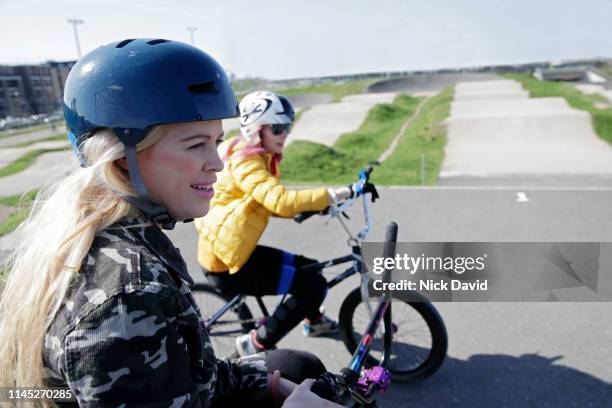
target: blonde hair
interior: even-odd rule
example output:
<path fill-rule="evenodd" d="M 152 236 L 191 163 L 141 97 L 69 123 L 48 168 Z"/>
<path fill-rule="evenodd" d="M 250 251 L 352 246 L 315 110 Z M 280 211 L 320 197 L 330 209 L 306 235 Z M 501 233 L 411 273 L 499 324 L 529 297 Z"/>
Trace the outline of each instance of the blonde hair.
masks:
<path fill-rule="evenodd" d="M 82 151 L 89 165 L 85 168 L 77 168 L 61 181 L 49 184 L 40 190 L 35 200 L 30 214 L 17 230 L 17 246 L 7 259 L 0 260 L 0 269 L 9 269 L 0 300 L 0 386 L 30 387 L 43 385 L 43 364 L 42 357 L 44 337 L 63 301 L 70 283 L 78 272 L 97 232 L 105 228 L 136 209 L 119 195 L 134 195 L 127 172 L 118 165 L 117 160 L 125 157 L 124 146 L 110 129 L 102 129 L 82 144 Z M 158 142 L 166 132 L 166 125 L 161 125 L 152 129 L 145 140 L 136 146 L 138 152 Z"/>

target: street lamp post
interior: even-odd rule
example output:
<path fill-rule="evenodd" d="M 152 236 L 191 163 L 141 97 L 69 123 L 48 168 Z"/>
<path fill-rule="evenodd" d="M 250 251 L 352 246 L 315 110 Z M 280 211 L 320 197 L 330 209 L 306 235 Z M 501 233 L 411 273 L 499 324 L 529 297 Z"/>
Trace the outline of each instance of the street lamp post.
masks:
<path fill-rule="evenodd" d="M 83 20 L 79 19 L 67 19 L 67 22 L 70 23 L 73 27 L 73 31 L 75 39 L 77 50 L 78 57 L 80 60 L 81 56 L 81 51 L 79 39 L 78 35 L 77 26 L 79 24 L 83 24 L 84 22 Z"/>
<path fill-rule="evenodd" d="M 197 29 L 197 27 L 187 27 L 187 28 L 190 33 L 190 38 L 191 44 L 195 46 L 194 33 Z"/>

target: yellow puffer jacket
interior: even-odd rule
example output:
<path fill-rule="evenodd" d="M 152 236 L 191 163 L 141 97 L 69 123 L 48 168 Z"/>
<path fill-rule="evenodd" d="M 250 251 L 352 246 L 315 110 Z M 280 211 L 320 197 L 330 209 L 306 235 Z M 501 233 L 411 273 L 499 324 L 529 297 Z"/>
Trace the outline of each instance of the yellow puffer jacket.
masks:
<path fill-rule="evenodd" d="M 245 157 L 233 157 L 225 163 L 225 169 L 218 175 L 218 179 L 214 186 L 215 192 L 209 213 L 204 217 L 195 220 L 195 226 L 199 234 L 198 253 L 198 261 L 209 272 L 223 272 L 229 270 L 230 274 L 236 273 L 246 262 L 255 248 L 268 222 L 270 215 L 290 218 L 299 212 L 323 210 L 328 204 L 328 194 L 325 188 L 294 191 L 285 189 L 280 183 L 279 178 L 271 173 L 270 169 L 272 154 L 253 154 Z"/>

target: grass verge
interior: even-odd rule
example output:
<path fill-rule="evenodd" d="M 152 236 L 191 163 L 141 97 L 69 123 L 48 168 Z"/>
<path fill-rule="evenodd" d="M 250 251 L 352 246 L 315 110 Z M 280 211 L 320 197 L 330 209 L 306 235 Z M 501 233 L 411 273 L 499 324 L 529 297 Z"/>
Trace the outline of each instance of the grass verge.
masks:
<path fill-rule="evenodd" d="M 4 222 L 0 223 L 0 236 L 5 235 L 17 228 L 25 219 L 29 215 L 32 205 L 32 203 L 38 193 L 38 190 L 33 190 L 23 195 L 19 195 L 0 197 L 0 204 L 11 207 L 16 207 L 16 211 L 12 212 Z"/>
<path fill-rule="evenodd" d="M 349 183 L 355 180 L 359 170 L 371 161 L 376 160 L 387 147 L 405 122 L 415 111 L 421 99 L 405 95 L 398 95 L 391 104 L 380 104 L 373 107 L 369 112 L 364 122 L 357 131 L 342 135 L 333 148 L 315 143 L 303 141 L 295 141 L 286 148 L 283 154 L 284 158 L 281 164 L 282 177 L 284 182 L 295 184 L 304 183 Z"/>
<path fill-rule="evenodd" d="M 23 155 L 13 162 L 5 166 L 0 168 L 0 178 L 9 176 L 24 170 L 32 164 L 40 155 L 51 152 L 62 151 L 69 150 L 66 148 L 58 148 L 54 149 L 39 149 L 31 151 Z"/>
<path fill-rule="evenodd" d="M 590 95 L 586 95 L 568 83 L 549 81 L 540 81 L 530 75 L 524 74 L 504 74 L 504 77 L 515 80 L 520 82 L 525 89 L 529 92 L 531 97 L 564 97 L 570 106 L 577 109 L 589 112 L 592 118 L 593 127 L 596 133 L 604 140 L 612 145 L 612 108 L 606 108 L 601 109 L 595 106 L 599 103 L 609 105 L 609 101 L 601 95 L 596 94 Z"/>
<path fill-rule="evenodd" d="M 424 180 L 427 185 L 437 184 L 439 172 L 444 158 L 444 149 L 446 141 L 446 128 L 443 121 L 449 116 L 454 92 L 451 86 L 433 97 L 425 101 L 419 113 L 405 131 L 392 155 L 375 170 L 372 177 L 374 183 L 382 185 L 421 185 L 421 157 L 424 157 L 425 171 Z"/>
<path fill-rule="evenodd" d="M 334 102 L 339 102 L 344 96 L 363 93 L 368 86 L 375 82 L 380 81 L 380 77 L 374 79 L 370 79 L 350 81 L 339 83 L 324 84 L 307 87 L 286 88 L 284 89 L 275 90 L 275 92 L 285 96 L 291 96 L 307 94 L 331 94 Z"/>

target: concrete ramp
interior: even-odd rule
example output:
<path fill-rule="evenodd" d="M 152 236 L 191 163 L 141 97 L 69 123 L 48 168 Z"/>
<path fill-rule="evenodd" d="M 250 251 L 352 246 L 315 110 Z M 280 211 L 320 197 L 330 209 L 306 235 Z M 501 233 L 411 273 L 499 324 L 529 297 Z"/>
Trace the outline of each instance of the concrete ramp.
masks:
<path fill-rule="evenodd" d="M 481 81 L 458 83 L 455 88 L 455 101 L 487 101 L 493 99 L 500 101 L 507 100 L 524 100 L 529 98 L 529 93 L 521 88 L 519 83 L 511 80 L 494 80 L 490 81 Z"/>
<path fill-rule="evenodd" d="M 518 82 L 505 80 L 463 84 L 458 84 L 451 108 L 451 115 L 447 122 L 448 129 L 445 157 L 440 176 L 442 184 L 449 184 L 450 179 L 464 177 L 498 177 L 551 176 L 559 180 L 558 176 L 589 175 L 597 176 L 612 175 L 612 147 L 596 135 L 592 127 L 590 114 L 571 108 L 563 98 L 526 98 Z"/>
<path fill-rule="evenodd" d="M 550 97 L 546 98 L 524 99 L 503 99 L 496 100 L 492 103 L 491 99 L 455 100 L 451 106 L 451 117 L 455 119 L 462 118 L 491 117 L 528 116 L 557 115 L 562 112 L 566 113 L 570 113 L 574 112 L 565 99 L 560 97 Z"/>
<path fill-rule="evenodd" d="M 490 93 L 514 91 L 524 91 L 520 83 L 513 80 L 499 79 L 487 81 L 459 82 L 455 87 L 455 96 L 465 93 Z"/>
<path fill-rule="evenodd" d="M 329 94 L 314 93 L 316 94 L 304 94 L 300 95 L 288 96 L 287 97 L 293 106 L 296 111 L 302 109 L 315 105 L 328 103 L 332 103 L 333 95 Z"/>
<path fill-rule="evenodd" d="M 360 127 L 366 117 L 369 110 L 377 104 L 384 103 L 390 103 L 395 99 L 396 93 L 378 93 L 376 94 L 367 94 L 346 96 L 338 103 L 315 105 L 301 116 L 288 140 L 289 143 L 295 140 L 303 140 L 323 144 L 332 147 L 342 134 L 355 131 Z"/>

